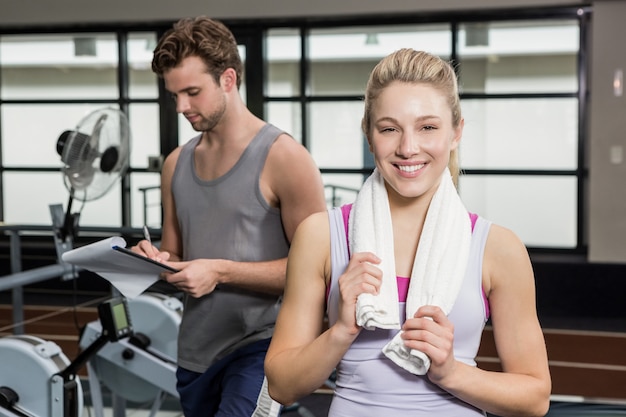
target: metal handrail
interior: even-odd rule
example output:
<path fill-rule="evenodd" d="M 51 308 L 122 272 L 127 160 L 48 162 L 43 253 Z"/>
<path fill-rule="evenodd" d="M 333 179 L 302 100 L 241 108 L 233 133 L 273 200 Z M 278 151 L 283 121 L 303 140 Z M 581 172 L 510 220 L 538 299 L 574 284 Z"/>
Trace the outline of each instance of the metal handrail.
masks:
<path fill-rule="evenodd" d="M 59 258 L 56 264 L 30 269 L 23 272 L 21 257 L 21 237 L 24 232 L 30 232 L 34 234 L 45 234 L 56 235 L 52 225 L 8 225 L 2 224 L 0 228 L 0 232 L 9 235 L 10 241 L 10 258 L 11 274 L 0 277 L 0 291 L 12 290 L 12 308 L 13 330 L 14 334 L 23 334 L 24 310 L 23 286 L 57 277 L 68 279 L 76 278 L 81 269 L 64 262 Z M 134 235 L 142 236 L 143 229 L 126 227 L 81 227 L 79 231 L 89 233 L 95 236 L 110 236 L 115 234 Z M 158 229 L 150 229 L 156 233 Z"/>
<path fill-rule="evenodd" d="M 346 191 L 353 192 L 357 194 L 359 190 L 358 188 L 355 188 L 338 185 L 326 184 L 328 185 L 324 185 L 325 190 L 326 189 L 330 189 L 331 191 L 331 196 L 330 203 L 332 207 L 338 207 L 341 203 L 340 199 L 337 196 L 337 192 L 338 190 L 342 191 Z"/>
<path fill-rule="evenodd" d="M 148 192 L 155 190 L 160 190 L 161 186 L 148 186 L 144 187 L 137 188 L 142 193 L 143 203 L 143 216 L 144 224 L 149 225 L 148 218 L 148 208 L 150 207 L 159 206 L 160 208 L 161 203 L 148 204 Z M 159 219 L 159 226 L 162 219 Z"/>

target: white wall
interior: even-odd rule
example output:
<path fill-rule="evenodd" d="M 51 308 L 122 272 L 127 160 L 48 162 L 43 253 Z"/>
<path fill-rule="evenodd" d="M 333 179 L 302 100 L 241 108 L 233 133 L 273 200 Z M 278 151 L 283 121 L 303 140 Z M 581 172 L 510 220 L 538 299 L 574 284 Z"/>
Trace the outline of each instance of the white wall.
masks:
<path fill-rule="evenodd" d="M 589 209 L 589 260 L 600 262 L 626 262 L 626 95 L 626 88 L 621 96 L 614 93 L 614 76 L 616 70 L 621 69 L 626 75 L 626 53 L 623 42 L 626 37 L 626 27 L 623 20 L 626 15 L 626 1 L 598 1 L 594 7 L 594 17 L 592 43 L 592 57 L 593 65 L 590 83 L 591 95 L 591 103 L 589 144 L 590 150 Z M 623 157 L 618 158 L 621 152 Z"/>

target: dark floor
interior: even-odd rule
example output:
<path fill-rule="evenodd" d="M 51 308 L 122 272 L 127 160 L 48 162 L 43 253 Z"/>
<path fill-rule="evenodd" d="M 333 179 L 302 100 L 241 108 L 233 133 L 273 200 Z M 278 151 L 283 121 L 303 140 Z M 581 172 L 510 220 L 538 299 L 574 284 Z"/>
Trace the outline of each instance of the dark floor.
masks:
<path fill-rule="evenodd" d="M 626 404 L 587 403 L 560 401 L 555 400 L 551 404 L 549 412 L 545 417 L 626 417 Z M 327 417 L 330 404 L 333 395 L 329 393 L 315 393 L 301 399 L 298 403 L 290 407 L 285 408 L 281 415 L 287 417 Z M 162 405 L 160 415 L 172 415 L 170 410 L 180 410 L 177 401 L 174 397 L 168 397 Z M 90 404 L 88 390 L 85 389 L 86 405 Z M 487 417 L 498 417 L 490 414 L 489 413 Z M 129 408 L 135 407 L 133 404 L 129 404 Z M 394 417 L 392 416 L 380 416 L 383 417 Z M 142 408 L 147 408 L 144 404 Z"/>
<path fill-rule="evenodd" d="M 312 394 L 302 399 L 296 404 L 290 407 L 284 409 L 281 415 L 288 417 L 295 417 L 299 416 L 306 417 L 327 417 L 328 411 L 332 397 L 330 394 Z"/>
<path fill-rule="evenodd" d="M 555 401 L 551 403 L 550 409 L 546 417 L 626 417 L 626 405 L 597 404 L 566 402 Z M 287 417 L 327 417 L 328 410 L 332 396 L 327 394 L 313 394 L 302 399 L 299 403 L 299 407 L 295 407 L 287 410 L 281 414 Z M 495 416 L 489 415 L 489 417 L 497 417 Z M 381 416 L 384 417 L 392 417 L 390 416 Z"/>

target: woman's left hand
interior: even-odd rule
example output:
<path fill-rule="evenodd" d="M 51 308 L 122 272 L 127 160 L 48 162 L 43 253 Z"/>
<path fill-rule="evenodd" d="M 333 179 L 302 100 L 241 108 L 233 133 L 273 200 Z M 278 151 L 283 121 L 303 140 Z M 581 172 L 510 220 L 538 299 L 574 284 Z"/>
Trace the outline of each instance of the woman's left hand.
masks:
<path fill-rule="evenodd" d="M 431 359 L 431 364 L 427 375 L 432 382 L 439 385 L 447 375 L 453 372 L 456 362 L 453 351 L 454 331 L 454 326 L 440 307 L 427 305 L 419 308 L 413 318 L 407 319 L 402 328 L 402 337 L 408 349 L 418 350 L 426 354 Z"/>

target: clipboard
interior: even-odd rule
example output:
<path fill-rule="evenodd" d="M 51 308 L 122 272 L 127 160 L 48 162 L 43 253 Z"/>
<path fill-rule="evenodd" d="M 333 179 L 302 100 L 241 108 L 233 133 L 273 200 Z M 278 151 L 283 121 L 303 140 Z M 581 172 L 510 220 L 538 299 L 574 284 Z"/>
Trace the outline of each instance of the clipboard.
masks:
<path fill-rule="evenodd" d="M 156 282 L 160 280 L 160 274 L 164 272 L 171 273 L 179 271 L 169 266 L 134 252 L 126 247 L 126 242 L 121 236 L 113 236 L 63 253 L 62 261 L 66 262 L 95 273 L 108 281 L 126 297 L 133 298 L 145 291 Z"/>
<path fill-rule="evenodd" d="M 164 270 L 163 272 L 178 272 L 181 270 L 176 269 L 147 257 L 136 253 L 131 250 L 124 247 L 118 246 L 113 246 L 112 249 L 141 260 L 147 262 L 160 268 Z"/>

